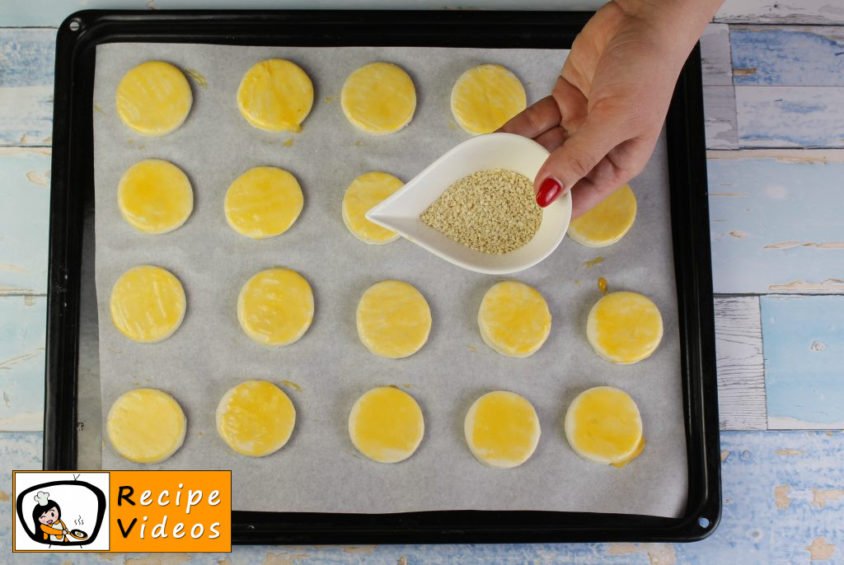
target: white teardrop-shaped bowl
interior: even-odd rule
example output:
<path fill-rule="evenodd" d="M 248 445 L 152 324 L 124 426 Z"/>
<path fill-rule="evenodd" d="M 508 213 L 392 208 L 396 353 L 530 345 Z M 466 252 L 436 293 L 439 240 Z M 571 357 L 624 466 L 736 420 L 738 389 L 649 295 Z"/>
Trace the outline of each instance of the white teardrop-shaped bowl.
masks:
<path fill-rule="evenodd" d="M 532 267 L 550 255 L 563 240 L 571 218 L 571 198 L 568 192 L 543 210 L 542 222 L 534 238 L 524 246 L 509 253 L 497 255 L 479 252 L 451 240 L 441 233 L 427 226 L 421 221 L 420 216 L 448 187 L 458 180 L 477 171 L 498 168 L 511 170 L 533 179 L 549 154 L 546 149 L 532 140 L 518 135 L 503 133 L 494 133 L 473 138 L 458 145 L 443 155 L 392 195 L 368 211 L 366 216 L 370 221 L 396 232 L 439 257 L 468 270 L 490 274 L 504 274 L 515 273 Z"/>

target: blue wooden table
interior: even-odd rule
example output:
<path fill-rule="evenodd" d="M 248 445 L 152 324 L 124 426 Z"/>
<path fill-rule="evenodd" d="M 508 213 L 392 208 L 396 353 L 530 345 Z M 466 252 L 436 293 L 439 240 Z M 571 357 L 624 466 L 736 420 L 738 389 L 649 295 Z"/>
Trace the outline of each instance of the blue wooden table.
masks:
<path fill-rule="evenodd" d="M 295 547 L 239 547 L 230 555 L 200 556 L 125 557 L 125 563 L 245 563 L 450 562 L 701 563 L 777 563 L 844 562 L 844 342 L 844 6 L 834 0 L 727 0 L 702 39 L 718 363 L 724 504 L 721 526 L 708 540 L 690 545 L 620 543 L 569 545 Z M 0 0 L 0 394 L 0 562 L 64 563 L 124 561 L 124 556 L 10 556 L 10 470 L 41 467 L 43 380 L 52 97 L 55 28 L 67 14 L 82 7 L 139 8 L 197 7 L 187 0 Z M 435 0 L 343 2 L 205 0 L 203 7 L 365 7 L 442 8 Z M 601 1 L 585 0 L 575 2 L 480 0 L 456 4 L 463 8 L 595 8 Z"/>

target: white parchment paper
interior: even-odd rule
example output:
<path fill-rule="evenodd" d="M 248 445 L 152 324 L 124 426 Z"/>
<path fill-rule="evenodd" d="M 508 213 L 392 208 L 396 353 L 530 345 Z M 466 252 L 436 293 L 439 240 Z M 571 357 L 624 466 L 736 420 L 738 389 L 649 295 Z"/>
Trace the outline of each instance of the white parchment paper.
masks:
<path fill-rule="evenodd" d="M 367 246 L 348 233 L 340 216 L 343 191 L 359 173 L 382 169 L 407 181 L 441 154 L 468 137 L 453 121 L 448 100 L 456 77 L 473 65 L 491 62 L 507 65 L 524 81 L 531 103 L 548 93 L 563 62 L 564 51 L 418 48 L 304 48 L 122 43 L 97 46 L 95 85 L 96 272 L 103 416 L 118 395 L 137 386 L 154 386 L 172 393 L 187 412 L 188 430 L 184 446 L 158 469 L 232 469 L 235 509 L 262 511 L 395 512 L 446 509 L 522 509 L 680 515 L 686 501 L 687 479 L 675 289 L 670 231 L 666 151 L 663 137 L 646 170 L 632 183 L 639 199 L 639 217 L 628 237 L 608 249 L 590 250 L 567 239 L 547 261 L 514 277 L 538 288 L 548 300 L 553 316 L 552 334 L 540 352 L 527 359 L 506 359 L 483 344 L 475 322 L 482 294 L 500 278 L 466 272 L 403 240 L 384 246 Z M 622 470 L 589 462 L 576 456 L 564 439 L 561 422 L 569 402 L 585 388 L 605 384 L 623 387 L 639 402 L 648 443 L 643 455 Z M 277 350 L 251 342 L 238 325 L 235 300 L 243 283 L 257 271 L 274 266 L 291 267 L 304 275 L 314 288 L 316 308 L 314 323 L 300 342 Z M 291 441 L 279 452 L 259 460 L 235 455 L 215 433 L 215 409 L 224 392 L 244 379 L 268 379 L 286 388 L 299 415 Z M 180 277 L 188 296 L 188 312 L 180 329 L 169 340 L 152 345 L 129 342 L 111 325 L 107 302 L 113 282 L 128 268 L 143 263 L 162 265 Z M 597 357 L 585 339 L 585 315 L 599 296 L 595 279 L 606 276 L 611 290 L 631 289 L 652 296 L 664 315 L 665 339 L 653 357 L 634 366 L 615 366 Z M 354 308 L 367 286 L 386 278 L 406 279 L 428 298 L 434 319 L 430 340 L 420 352 L 405 360 L 379 359 L 357 340 Z M 476 397 L 495 388 L 522 393 L 537 407 L 543 433 L 534 457 L 514 470 L 489 469 L 475 460 L 464 443 L 462 419 Z M 357 453 L 347 435 L 347 416 L 357 396 L 377 385 L 396 385 L 409 391 L 423 407 L 427 435 L 413 458 L 396 465 L 375 464 Z M 195 103 L 184 126 L 164 138 L 147 138 L 131 132 L 117 117 L 114 104 L 115 85 L 129 68 L 151 58 L 171 61 L 190 74 Z M 195 209 L 187 224 L 169 235 L 141 235 L 122 220 L 115 200 L 119 178 L 130 165 L 144 158 L 166 158 L 184 169 L 194 185 Z M 300 134 L 272 134 L 249 127 L 236 108 L 235 93 L 243 73 L 254 63 L 268 57 L 288 58 L 303 66 L 315 84 L 315 105 Z M 280 237 L 254 242 L 227 227 L 222 200 L 229 183 L 248 168 L 260 165 L 281 166 L 295 174 L 304 189 L 305 207 L 293 229 Z M 378 138 L 357 131 L 344 118 L 338 100 L 344 78 L 357 67 L 376 60 L 393 61 L 408 70 L 417 85 L 418 105 L 413 122 L 399 133 Z M 104 445 L 102 463 L 106 469 L 137 468 Z M 599 255 L 605 261 L 588 266 Z"/>

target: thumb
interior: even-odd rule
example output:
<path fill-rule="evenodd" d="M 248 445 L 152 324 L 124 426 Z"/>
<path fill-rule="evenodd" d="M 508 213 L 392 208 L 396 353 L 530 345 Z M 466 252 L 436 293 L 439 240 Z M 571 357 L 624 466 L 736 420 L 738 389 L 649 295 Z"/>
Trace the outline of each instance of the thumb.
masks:
<path fill-rule="evenodd" d="M 610 151 L 625 140 L 624 128 L 619 126 L 623 121 L 613 116 L 599 118 L 591 113 L 581 127 L 560 146 L 551 153 L 536 175 L 535 186 L 537 203 L 542 207 L 550 205 L 555 199 L 564 194 L 604 159 Z"/>

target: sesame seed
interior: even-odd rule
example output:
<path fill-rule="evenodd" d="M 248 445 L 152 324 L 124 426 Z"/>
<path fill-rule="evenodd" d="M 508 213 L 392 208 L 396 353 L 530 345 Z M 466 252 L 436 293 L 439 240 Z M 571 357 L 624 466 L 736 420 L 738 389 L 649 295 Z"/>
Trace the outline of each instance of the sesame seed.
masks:
<path fill-rule="evenodd" d="M 536 204 L 532 181 L 520 173 L 503 169 L 491 169 L 476 172 L 457 181 L 450 186 L 420 215 L 421 222 L 442 233 L 450 239 L 477 251 L 489 254 L 505 254 L 524 246 L 534 237 L 542 221 L 542 209 Z"/>

